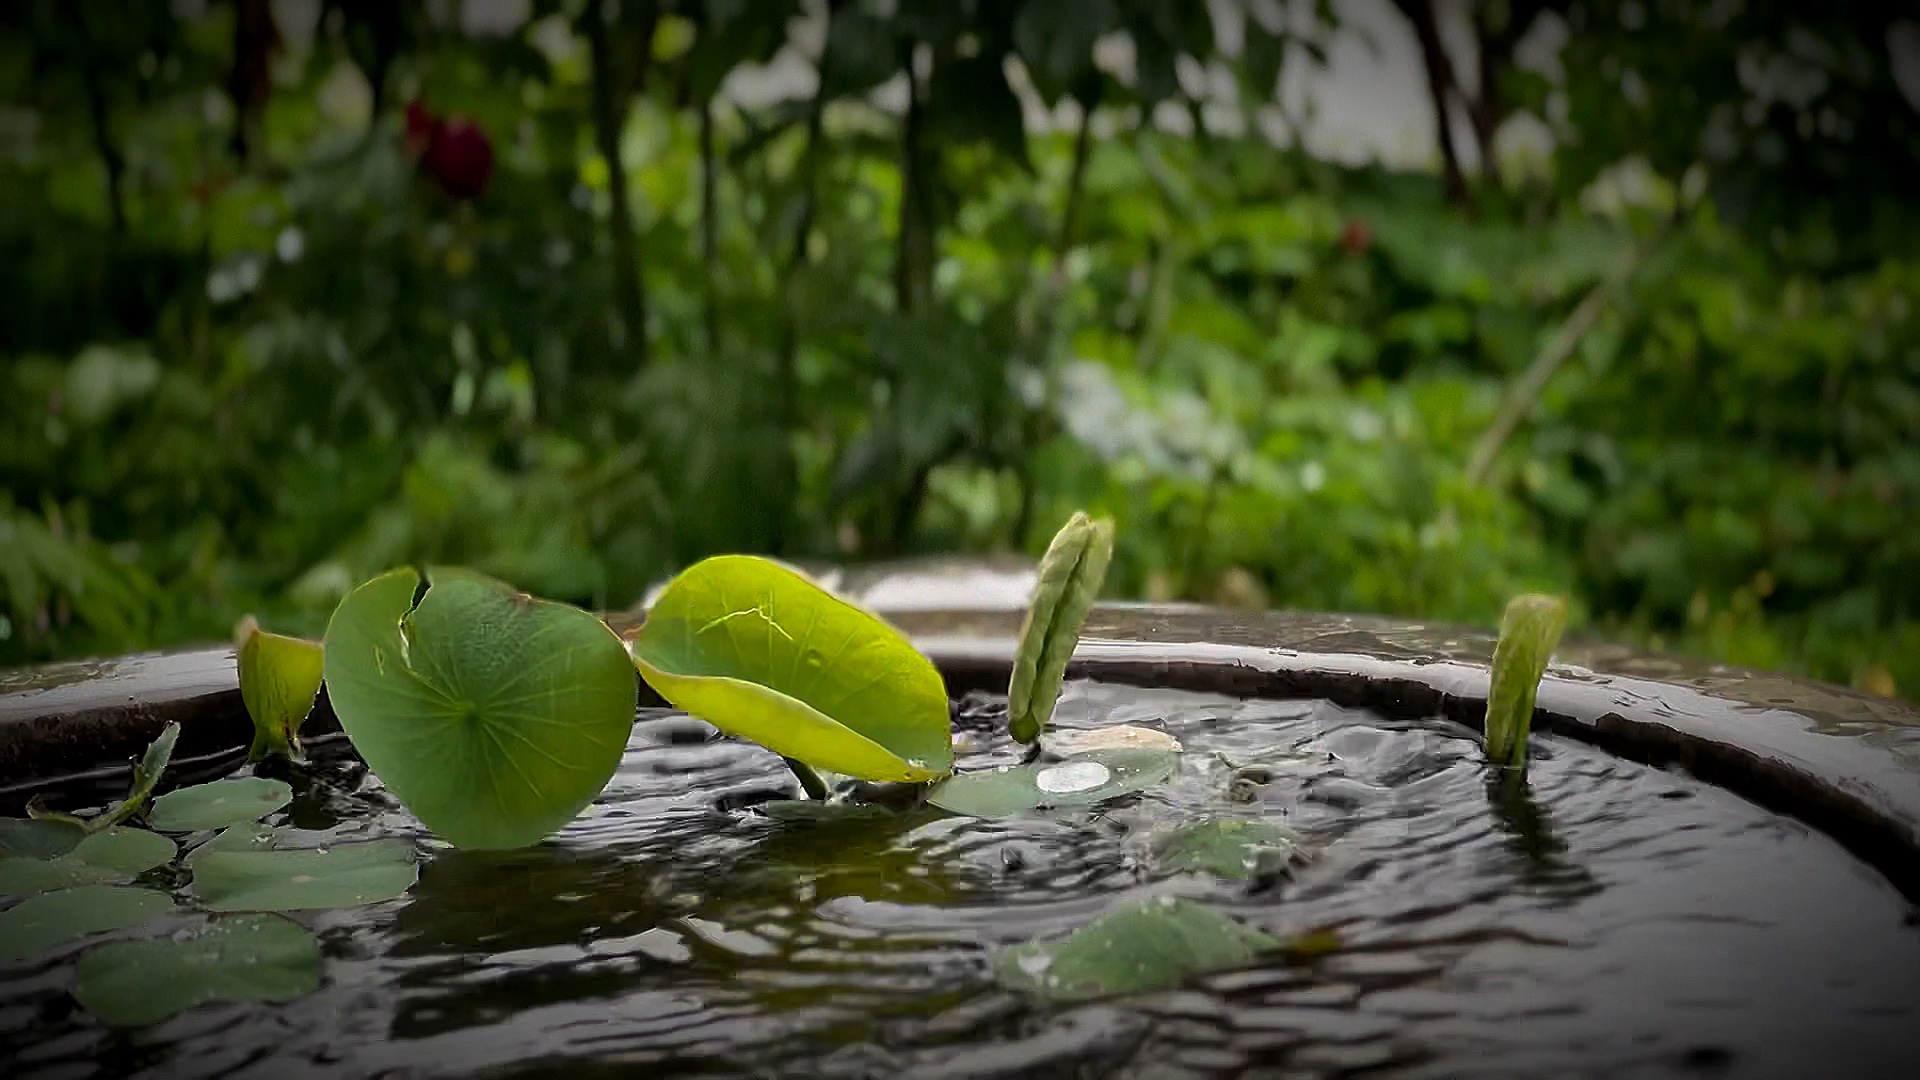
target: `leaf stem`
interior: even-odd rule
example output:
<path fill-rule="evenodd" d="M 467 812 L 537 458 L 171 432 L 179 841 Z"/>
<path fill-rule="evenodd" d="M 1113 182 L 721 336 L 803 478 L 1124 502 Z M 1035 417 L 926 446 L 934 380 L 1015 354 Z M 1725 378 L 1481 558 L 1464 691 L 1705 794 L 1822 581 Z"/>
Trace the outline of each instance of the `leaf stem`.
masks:
<path fill-rule="evenodd" d="M 795 775 L 809 798 L 822 801 L 827 800 L 828 794 L 826 785 L 815 771 L 806 764 L 791 757 L 781 758 Z"/>

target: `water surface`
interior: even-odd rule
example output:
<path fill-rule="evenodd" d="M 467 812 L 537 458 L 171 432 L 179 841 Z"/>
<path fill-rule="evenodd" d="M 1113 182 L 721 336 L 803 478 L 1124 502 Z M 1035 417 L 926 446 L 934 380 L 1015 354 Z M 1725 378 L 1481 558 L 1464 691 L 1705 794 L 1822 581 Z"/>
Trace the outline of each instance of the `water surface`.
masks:
<path fill-rule="evenodd" d="M 366 908 L 295 914 L 320 935 L 327 959 L 322 990 L 290 1005 L 208 1005 L 133 1033 L 101 1028 L 65 994 L 81 944 L 0 971 L 0 1060 L 8 1077 L 393 1075 L 1233 1076 L 1237 1075 L 1920 1076 L 1920 936 L 1901 897 L 1823 836 L 1711 787 L 1553 738 L 1538 740 L 1530 801 L 1490 801 L 1472 733 L 1442 721 L 1398 722 L 1316 701 L 1253 701 L 1076 682 L 1055 717 L 1064 729 L 1131 723 L 1162 729 L 1184 743 L 1183 767 L 1172 783 L 1105 809 L 988 823 L 922 810 L 886 818 L 808 823 L 770 820 L 753 806 L 793 790 L 779 760 L 680 714 L 643 711 L 615 780 L 582 818 L 540 847 L 498 854 L 449 850 L 426 834 L 337 739 L 322 744 L 291 808 L 269 820 L 352 838 L 409 836 L 425 855 L 418 885 L 404 898 Z M 1081 926 L 1116 901 L 1169 892 L 1199 897 L 1279 937 L 1335 927 L 1346 947 L 1310 965 L 1273 960 L 1171 990 L 1069 1007 L 1039 1005 L 995 988 L 988 964 L 994 949 Z M 1157 872 L 1145 845 L 1152 830 L 1205 814 L 1257 817 L 1290 825 L 1306 837 L 1313 857 L 1282 879 L 1251 885 Z M 969 768 L 1015 759 L 1003 740 L 969 730 Z M 995 705 L 975 699 L 960 718 L 963 730 L 995 722 Z"/>

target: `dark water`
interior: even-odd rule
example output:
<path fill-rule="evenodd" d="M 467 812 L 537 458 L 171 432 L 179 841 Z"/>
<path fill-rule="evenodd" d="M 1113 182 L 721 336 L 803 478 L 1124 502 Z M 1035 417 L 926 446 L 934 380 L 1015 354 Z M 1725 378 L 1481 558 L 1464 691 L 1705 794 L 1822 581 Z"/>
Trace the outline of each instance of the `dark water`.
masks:
<path fill-rule="evenodd" d="M 322 990 L 290 1005 L 206 1005 L 152 1028 L 122 1034 L 98 1026 L 65 995 L 81 944 L 0 971 L 0 1074 L 6 1077 L 412 1075 L 1186 1076 L 1293 1075 L 1708 1077 L 1920 1076 L 1920 935 L 1899 895 L 1822 836 L 1709 787 L 1548 738 L 1535 758 L 1532 803 L 1491 803 L 1470 733 L 1439 722 L 1399 723 L 1322 703 L 1250 701 L 1077 683 L 1061 702 L 1060 727 L 1129 722 L 1167 730 L 1187 747 L 1176 781 L 1117 807 L 1010 822 L 981 822 L 927 813 L 827 823 L 777 822 L 746 808 L 791 785 L 778 759 L 677 714 L 643 714 L 620 771 L 595 807 L 546 845 L 514 853 L 461 853 L 432 842 L 339 742 L 318 749 L 319 772 L 280 819 L 340 837 L 414 836 L 427 859 L 407 897 L 368 908 L 296 915 L 321 935 L 327 958 Z M 993 949 L 1082 925 L 1115 901 L 1169 890 L 1202 898 L 1277 936 L 1336 926 L 1346 948 L 1309 965 L 1271 961 L 1167 991 L 1073 1007 L 1039 1006 L 994 988 L 987 963 Z M 1144 853 L 1150 829 L 1207 811 L 1266 817 L 1304 832 L 1316 855 L 1288 879 L 1255 886 L 1156 875 Z M 1265 784 L 1240 783 L 1221 757 L 1267 763 Z M 993 743 L 968 764 L 1011 759 Z"/>

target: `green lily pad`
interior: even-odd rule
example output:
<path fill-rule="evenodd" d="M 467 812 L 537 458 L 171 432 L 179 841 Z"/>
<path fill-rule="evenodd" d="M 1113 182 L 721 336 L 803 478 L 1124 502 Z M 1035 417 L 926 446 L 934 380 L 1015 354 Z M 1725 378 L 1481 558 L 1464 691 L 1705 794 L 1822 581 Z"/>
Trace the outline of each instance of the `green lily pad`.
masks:
<path fill-rule="evenodd" d="M 76 886 L 32 897 L 0 913 L 0 962 L 23 959 L 60 944 L 95 933 L 138 925 L 175 909 L 174 901 L 163 893 L 147 889 L 95 884 Z"/>
<path fill-rule="evenodd" d="M 241 696 L 256 730 L 248 758 L 254 761 L 270 753 L 297 759 L 301 754 L 297 731 L 311 711 L 323 677 L 323 648 L 319 642 L 261 631 L 256 620 L 250 615 L 242 620 L 236 632 L 236 659 Z"/>
<path fill-rule="evenodd" d="M 1564 629 L 1567 615 L 1566 602 L 1558 597 L 1522 594 L 1511 601 L 1505 611 L 1493 657 L 1490 687 L 1483 731 L 1486 756 L 1491 763 L 1524 771 L 1527 757 L 1527 741 L 1539 683 Z"/>
<path fill-rule="evenodd" d="M 403 895 L 416 881 L 417 868 L 412 845 L 400 839 L 348 843 L 324 848 L 238 850 L 215 848 L 197 850 L 191 861 L 194 876 L 193 887 L 203 906 L 212 911 L 277 911 L 355 906 L 383 901 Z"/>
<path fill-rule="evenodd" d="M 74 995 L 84 1007 L 109 1025 L 132 1026 L 150 1024 L 197 1005 L 217 1001 L 287 1001 L 313 991 L 319 986 L 321 957 L 317 939 L 301 925 L 276 915 L 243 915 L 217 919 L 193 933 L 143 941 L 107 943 L 88 953 L 78 963 Z"/>
<path fill-rule="evenodd" d="M 1175 829 L 1156 839 L 1152 846 L 1161 867 L 1171 870 L 1209 873 L 1224 878 L 1245 880 L 1272 875 L 1284 869 L 1298 852 L 1298 836 L 1289 829 L 1265 822 L 1228 819 L 1209 819 Z"/>
<path fill-rule="evenodd" d="M 1113 551 L 1113 523 L 1109 520 L 1095 521 L 1077 510 L 1054 538 L 1040 563 L 1036 588 L 1022 628 L 1008 694 L 1010 736 L 1018 742 L 1030 743 L 1039 737 L 1056 704 L 1066 670 L 1082 628 L 1101 587 Z"/>
<path fill-rule="evenodd" d="M 0 855 L 42 859 L 51 859 L 69 853 L 87 834 L 83 825 L 63 819 L 42 819 L 0 818 Z"/>
<path fill-rule="evenodd" d="M 950 714 L 944 684 L 937 670 L 902 635 L 875 616 L 836 597 L 784 566 L 752 556 L 719 556 L 702 561 L 677 576 L 659 596 L 631 647 L 633 661 L 649 685 L 674 705 L 728 732 L 818 769 L 874 781 L 925 782 L 949 775 L 952 765 Z"/>
<path fill-rule="evenodd" d="M 222 828 L 239 823 L 254 821 L 287 805 L 292 800 L 292 789 L 283 781 L 253 776 L 223 779 L 174 791 L 155 800 L 148 822 L 153 828 L 171 832 L 185 832 Z"/>
<path fill-rule="evenodd" d="M 66 854 L 47 860 L 14 855 L 0 858 L 0 896 L 26 896 L 79 885 L 93 884 L 130 878 L 171 860 L 177 849 L 171 840 L 155 833 L 128 827 L 111 827 L 85 837 Z"/>
<path fill-rule="evenodd" d="M 1091 751 L 1056 763 L 1023 765 L 957 775 L 931 788 L 926 801 L 955 814 L 984 818 L 1008 817 L 1031 809 L 1091 805 L 1145 789 L 1170 777 L 1178 768 L 1179 754 L 1155 748 L 1118 748 Z"/>
<path fill-rule="evenodd" d="M 1069 1001 L 1166 988 L 1192 975 L 1242 965 L 1261 952 L 1281 947 L 1278 939 L 1244 926 L 1200 902 L 1161 896 L 1116 908 L 1057 942 L 1025 944 L 1002 952 L 995 960 L 994 972 L 1004 986 L 1054 1000 Z"/>
<path fill-rule="evenodd" d="M 621 641 L 603 622 L 580 609 L 527 596 L 488 578 L 459 570 L 429 569 L 428 586 L 415 605 L 419 576 L 409 569 L 388 573 L 356 588 L 336 608 L 325 635 L 325 679 L 334 710 L 352 743 L 381 781 L 431 830 L 461 848 L 514 848 L 537 842 L 574 818 L 605 786 L 619 762 L 631 733 L 637 699 L 636 677 Z"/>

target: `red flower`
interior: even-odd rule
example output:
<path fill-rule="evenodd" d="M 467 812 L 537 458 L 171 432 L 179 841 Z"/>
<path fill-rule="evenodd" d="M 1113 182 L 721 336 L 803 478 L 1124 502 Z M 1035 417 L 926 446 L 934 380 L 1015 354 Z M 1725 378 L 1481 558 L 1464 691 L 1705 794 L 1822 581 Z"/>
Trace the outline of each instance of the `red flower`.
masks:
<path fill-rule="evenodd" d="M 1374 239 L 1369 227 L 1363 219 L 1355 217 L 1347 221 L 1338 241 L 1338 245 L 1350 255 L 1364 255 L 1369 249 Z"/>
<path fill-rule="evenodd" d="M 457 199 L 472 200 L 484 191 L 490 179 L 494 164 L 491 142 L 482 128 L 472 121 L 457 116 L 446 118 L 436 117 L 417 99 L 407 106 L 405 122 L 405 149 L 447 194 Z"/>

